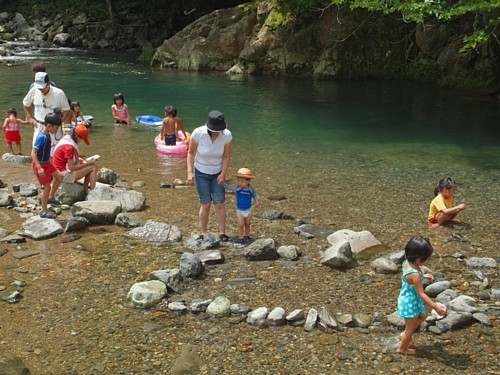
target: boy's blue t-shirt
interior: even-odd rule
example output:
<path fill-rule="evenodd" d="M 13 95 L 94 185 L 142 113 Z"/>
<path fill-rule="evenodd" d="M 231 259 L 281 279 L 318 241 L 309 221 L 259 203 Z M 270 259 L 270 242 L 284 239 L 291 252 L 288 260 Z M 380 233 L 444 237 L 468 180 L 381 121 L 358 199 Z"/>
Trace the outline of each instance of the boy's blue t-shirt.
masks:
<path fill-rule="evenodd" d="M 37 157 L 39 162 L 41 163 L 45 163 L 50 161 L 51 143 L 51 138 L 50 134 L 45 135 L 47 134 L 40 132 L 37 137 L 35 141 L 35 143 L 33 147 L 37 150 Z"/>
<path fill-rule="evenodd" d="M 257 201 L 258 197 L 256 192 L 252 185 L 249 185 L 247 189 L 241 187 L 237 184 L 232 184 L 224 183 L 224 187 L 229 190 L 236 191 L 236 206 L 238 210 L 245 211 L 251 209 L 252 205 L 252 198 Z"/>

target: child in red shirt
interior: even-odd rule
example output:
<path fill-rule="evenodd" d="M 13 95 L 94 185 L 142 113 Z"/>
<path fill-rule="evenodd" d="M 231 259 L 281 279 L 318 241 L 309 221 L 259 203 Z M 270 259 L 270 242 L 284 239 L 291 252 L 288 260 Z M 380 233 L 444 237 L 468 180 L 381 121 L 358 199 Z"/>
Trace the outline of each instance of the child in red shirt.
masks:
<path fill-rule="evenodd" d="M 29 124 L 29 122 L 22 120 L 17 117 L 17 112 L 15 108 L 10 108 L 7 112 L 7 116 L 1 129 L 5 132 L 5 140 L 8 146 L 9 152 L 12 154 L 14 154 L 12 146 L 12 142 L 15 142 L 17 146 L 17 154 L 22 156 L 21 147 L 21 138 L 19 128 L 19 124 Z"/>

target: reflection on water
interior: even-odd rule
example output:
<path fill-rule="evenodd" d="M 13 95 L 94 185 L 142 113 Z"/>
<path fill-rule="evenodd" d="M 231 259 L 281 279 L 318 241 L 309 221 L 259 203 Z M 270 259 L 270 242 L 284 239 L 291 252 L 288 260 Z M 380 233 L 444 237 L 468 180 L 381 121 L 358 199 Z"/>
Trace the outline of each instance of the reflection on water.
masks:
<path fill-rule="evenodd" d="M 208 111 L 215 109 L 223 111 L 234 138 L 230 175 L 243 166 L 249 166 L 256 174 L 255 185 L 262 197 L 278 194 L 285 195 L 288 200 L 277 202 L 265 200 L 262 209 L 278 209 L 318 224 L 327 222 L 330 227 L 373 230 L 384 241 L 400 245 L 413 231 L 427 231 L 425 219 L 433 188 L 439 178 L 450 175 L 464 182 L 455 196 L 455 202 L 467 202 L 470 208 L 463 216 L 481 236 L 480 242 L 493 244 L 497 239 L 491 229 L 498 225 L 498 188 L 500 160 L 500 103 L 490 98 L 477 98 L 461 92 L 419 83 L 387 81 L 340 82 L 252 77 L 244 78 L 181 72 L 152 70 L 137 63 L 128 55 L 109 55 L 67 50 L 27 52 L 12 66 L 1 65 L 0 108 L 15 107 L 21 109 L 21 102 L 31 81 L 30 63 L 40 57 L 47 63 L 50 77 L 73 100 L 79 100 L 83 114 L 95 116 L 89 146 L 81 145 L 82 155 L 100 154 L 99 166 L 111 168 L 130 183 L 140 180 L 146 183 L 140 190 L 147 195 L 148 211 L 136 215 L 167 221 L 180 220 L 186 231 L 197 229 L 198 202 L 194 189 L 159 189 L 160 183 L 186 178 L 185 159 L 170 158 L 156 152 L 153 141 L 158 129 L 135 123 L 130 126 L 117 127 L 113 125 L 110 109 L 114 92 L 122 92 L 133 116 L 148 114 L 162 116 L 165 105 L 176 105 L 187 132 L 204 123 Z M 23 142 L 30 139 L 31 128 L 22 127 Z M 261 226 L 263 236 L 269 229 Z"/>

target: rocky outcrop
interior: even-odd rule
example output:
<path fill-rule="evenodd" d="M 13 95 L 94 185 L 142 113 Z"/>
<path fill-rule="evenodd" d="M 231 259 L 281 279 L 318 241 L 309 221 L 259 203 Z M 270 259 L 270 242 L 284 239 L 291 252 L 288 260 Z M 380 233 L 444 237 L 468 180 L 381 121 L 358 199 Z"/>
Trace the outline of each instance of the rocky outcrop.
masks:
<path fill-rule="evenodd" d="M 152 61 L 153 66 L 195 71 L 210 70 L 226 71 L 230 74 L 258 74 L 271 75 L 314 76 L 320 78 L 393 77 L 410 76 L 449 83 L 458 81 L 497 85 L 500 77 L 500 45 L 492 43 L 477 51 L 460 54 L 461 36 L 471 32 L 471 23 L 465 18 L 444 24 L 420 26 L 405 23 L 393 17 L 358 10 L 353 12 L 347 8 L 329 7 L 305 20 L 282 23 L 278 14 L 267 1 L 261 1 L 253 8 L 248 6 L 216 11 L 199 19 L 167 40 L 157 49 Z"/>

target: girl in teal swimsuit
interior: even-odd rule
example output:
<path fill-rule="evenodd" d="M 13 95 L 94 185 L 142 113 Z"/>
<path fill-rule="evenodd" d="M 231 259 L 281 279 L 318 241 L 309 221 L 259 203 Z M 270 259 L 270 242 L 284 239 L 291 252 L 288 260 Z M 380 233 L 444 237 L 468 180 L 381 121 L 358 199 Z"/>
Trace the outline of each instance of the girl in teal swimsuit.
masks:
<path fill-rule="evenodd" d="M 422 282 L 424 278 L 428 279 L 432 281 L 434 277 L 430 274 L 423 274 L 419 266 L 424 265 L 432 254 L 433 250 L 432 246 L 427 238 L 417 236 L 410 239 L 405 248 L 405 253 L 406 259 L 403 264 L 402 284 L 398 299 L 398 315 L 404 318 L 405 322 L 405 329 L 401 336 L 401 341 L 398 349 L 398 353 L 409 354 L 415 354 L 415 350 L 407 347 L 413 345 L 412 336 L 415 331 L 426 318 L 427 316 L 424 305 L 425 304 L 436 310 L 439 315 L 445 315 L 446 311 L 444 307 L 435 303 L 432 299 L 425 294 Z"/>

